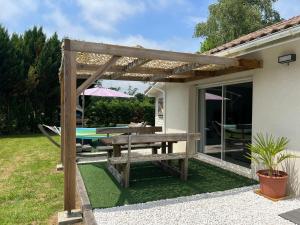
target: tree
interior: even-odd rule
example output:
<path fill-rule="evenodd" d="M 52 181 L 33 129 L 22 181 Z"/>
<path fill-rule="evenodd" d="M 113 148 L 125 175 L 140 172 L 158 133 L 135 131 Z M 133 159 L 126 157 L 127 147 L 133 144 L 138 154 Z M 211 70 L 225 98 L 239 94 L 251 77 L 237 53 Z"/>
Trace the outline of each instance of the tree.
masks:
<path fill-rule="evenodd" d="M 136 93 L 138 89 L 139 88 L 133 88 L 130 84 L 128 88 L 128 89 L 125 93 L 129 95 L 134 96 Z"/>
<path fill-rule="evenodd" d="M 278 0 L 218 0 L 218 2 L 209 6 L 209 16 L 206 22 L 198 23 L 195 28 L 194 37 L 198 37 L 205 38 L 201 45 L 200 51 L 204 52 L 230 41 L 239 37 L 257 30 L 264 27 L 280 21 L 281 19 L 279 13 L 273 9 L 273 3 Z"/>
<path fill-rule="evenodd" d="M 36 69 L 38 76 L 38 84 L 35 91 L 39 94 L 39 104 L 40 102 L 39 111 L 39 120 L 43 120 L 44 123 L 54 123 L 58 118 L 59 113 L 58 109 L 58 105 L 60 100 L 60 88 L 58 77 L 58 71 L 61 61 L 61 43 L 56 33 L 47 40 L 43 47 L 39 57 L 37 61 Z M 41 101 L 41 99 L 47 99 L 47 101 Z"/>
<path fill-rule="evenodd" d="M 9 131 L 14 125 L 14 118 L 12 114 L 12 109 L 14 102 L 15 85 L 18 80 L 18 75 L 16 65 L 16 55 L 11 41 L 8 33 L 6 29 L 0 25 L 0 84 L 0 129 Z"/>
<path fill-rule="evenodd" d="M 42 123 L 57 124 L 59 115 L 59 108 L 60 98 L 58 74 L 58 70 L 60 65 L 61 55 L 61 43 L 56 34 L 47 39 L 42 29 L 35 27 L 26 31 L 23 35 L 15 34 L 9 35 L 6 29 L 0 25 L 0 118 L 0 134 L 5 133 L 18 133 L 33 132 L 37 130 L 37 124 Z"/>

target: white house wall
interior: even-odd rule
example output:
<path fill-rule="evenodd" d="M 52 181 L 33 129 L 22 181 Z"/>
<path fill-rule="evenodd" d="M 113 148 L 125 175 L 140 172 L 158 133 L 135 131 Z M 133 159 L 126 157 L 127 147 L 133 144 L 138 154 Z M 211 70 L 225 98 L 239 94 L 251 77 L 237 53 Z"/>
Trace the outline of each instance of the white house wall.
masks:
<path fill-rule="evenodd" d="M 300 156 L 300 73 L 300 41 L 296 41 L 291 43 L 279 46 L 262 51 L 260 54 L 264 61 L 264 69 L 260 71 L 257 71 L 253 77 L 253 132 L 254 134 L 258 132 L 269 133 L 278 136 L 285 136 L 290 140 L 288 150 Z M 300 159 L 284 163 L 283 168 L 290 174 L 290 192 L 299 195 L 300 193 L 299 187 L 300 185 Z M 277 61 L 278 56 L 290 53 L 296 53 L 299 59 L 289 65 L 280 65 Z"/>
<path fill-rule="evenodd" d="M 178 84 L 168 83 L 165 88 L 166 90 L 166 101 L 165 103 L 166 107 L 165 112 L 166 118 L 165 123 L 166 121 L 166 129 L 167 133 L 182 133 L 187 132 L 188 128 L 188 124 L 189 116 L 188 118 L 189 100 L 189 86 L 185 84 Z M 185 143 L 181 142 L 174 145 L 174 152 L 185 151 Z"/>
<path fill-rule="evenodd" d="M 253 116 L 252 120 L 253 126 L 253 134 L 260 132 L 266 132 L 278 136 L 285 136 L 290 140 L 288 150 L 300 155 L 300 42 L 299 40 L 250 54 L 244 57 L 263 59 L 263 69 L 259 69 L 216 77 L 186 84 L 167 84 L 165 89 L 166 93 L 166 128 L 167 132 L 192 132 L 196 130 L 197 114 L 196 115 L 197 96 L 196 87 L 200 85 L 214 85 L 231 82 L 243 81 L 253 79 Z M 299 188 L 300 180 L 300 159 L 292 161 L 283 167 L 290 173 L 290 192 L 300 194 Z M 278 56 L 289 53 L 296 53 L 299 59 L 289 65 L 282 65 L 277 62 Z M 183 145 L 178 145 L 174 148 L 178 151 L 184 147 Z"/>
<path fill-rule="evenodd" d="M 155 100 L 155 126 L 161 126 L 163 129 L 163 133 L 164 131 L 164 117 L 158 116 L 158 100 L 159 98 L 163 98 L 163 94 L 162 92 L 158 92 L 160 93 L 156 95 Z"/>

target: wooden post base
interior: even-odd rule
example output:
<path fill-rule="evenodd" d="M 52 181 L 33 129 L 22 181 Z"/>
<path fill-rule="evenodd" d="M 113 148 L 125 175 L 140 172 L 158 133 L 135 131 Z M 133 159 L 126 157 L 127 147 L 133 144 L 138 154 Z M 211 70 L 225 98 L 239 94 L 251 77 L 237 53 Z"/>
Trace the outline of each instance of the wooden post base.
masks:
<path fill-rule="evenodd" d="M 83 221 L 82 216 L 81 210 L 72 210 L 71 213 L 66 212 L 68 211 L 59 212 L 58 215 L 58 225 L 65 225 L 78 223 Z"/>

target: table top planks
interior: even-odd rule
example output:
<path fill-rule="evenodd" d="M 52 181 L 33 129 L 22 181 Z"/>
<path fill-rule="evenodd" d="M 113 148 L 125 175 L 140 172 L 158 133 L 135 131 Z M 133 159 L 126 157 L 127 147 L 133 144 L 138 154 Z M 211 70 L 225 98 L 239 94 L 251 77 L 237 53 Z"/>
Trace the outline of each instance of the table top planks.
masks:
<path fill-rule="evenodd" d="M 154 126 L 156 127 L 117 127 L 101 128 L 97 128 L 96 130 L 96 134 L 101 134 L 105 133 L 109 134 L 118 133 L 149 133 L 162 132 L 162 127 Z"/>
<path fill-rule="evenodd" d="M 136 144 L 162 142 L 174 142 L 191 140 L 200 140 L 200 133 L 188 133 L 190 134 L 184 133 L 170 133 L 168 134 L 148 134 L 132 135 L 131 138 L 131 142 L 132 144 Z M 118 135 L 120 136 L 116 136 L 109 138 L 103 138 L 102 140 L 105 144 L 120 145 L 128 144 L 128 135 Z"/>

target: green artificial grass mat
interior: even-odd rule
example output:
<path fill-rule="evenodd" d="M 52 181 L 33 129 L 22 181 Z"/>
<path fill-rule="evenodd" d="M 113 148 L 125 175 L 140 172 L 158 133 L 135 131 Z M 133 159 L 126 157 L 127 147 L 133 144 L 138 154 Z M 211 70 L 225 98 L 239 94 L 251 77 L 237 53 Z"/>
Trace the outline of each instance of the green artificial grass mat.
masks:
<path fill-rule="evenodd" d="M 82 165 L 78 165 L 84 181 L 91 204 L 93 208 L 105 208 L 145 202 L 191 195 L 203 193 L 221 191 L 256 184 L 257 182 L 247 178 L 211 165 L 194 159 L 189 161 L 189 175 L 187 181 L 183 181 L 176 177 L 171 175 L 151 163 L 132 164 L 131 168 L 130 187 L 126 189 L 120 186 L 114 178 L 110 174 L 106 167 L 106 163 L 95 163 Z"/>

